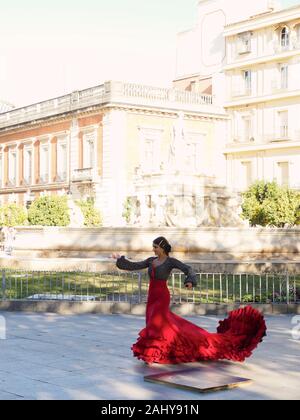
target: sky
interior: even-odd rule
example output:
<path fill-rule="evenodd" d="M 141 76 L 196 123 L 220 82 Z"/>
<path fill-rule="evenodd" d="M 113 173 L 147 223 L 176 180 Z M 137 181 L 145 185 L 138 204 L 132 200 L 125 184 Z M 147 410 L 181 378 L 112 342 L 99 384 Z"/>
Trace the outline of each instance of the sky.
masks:
<path fill-rule="evenodd" d="M 8 101 L 18 107 L 57 97 L 74 91 L 98 85 L 108 80 L 121 80 L 157 86 L 170 87 L 175 76 L 176 38 L 177 33 L 195 26 L 197 17 L 197 0 L 25 0 L 1 0 L 5 3 L 0 6 L 0 99 Z M 300 4 L 300 0 L 283 0 L 284 7 Z"/>

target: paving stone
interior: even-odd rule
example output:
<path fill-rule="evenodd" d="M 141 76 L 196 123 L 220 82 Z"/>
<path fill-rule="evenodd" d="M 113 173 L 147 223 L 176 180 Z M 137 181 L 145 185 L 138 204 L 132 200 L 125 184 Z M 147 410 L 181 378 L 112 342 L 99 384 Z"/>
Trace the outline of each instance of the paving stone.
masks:
<path fill-rule="evenodd" d="M 268 335 L 252 356 L 243 364 L 227 362 L 219 362 L 216 366 L 228 374 L 253 379 L 253 385 L 238 389 L 210 394 L 204 396 L 193 392 L 168 388 L 163 385 L 153 384 L 144 382 L 144 376 L 193 366 L 198 367 L 203 364 L 189 364 L 174 366 L 154 365 L 150 367 L 132 357 L 130 347 L 136 340 L 139 332 L 145 325 L 144 317 L 132 315 L 105 315 L 97 314 L 66 316 L 51 314 L 31 314 L 2 312 L 7 324 L 7 340 L 0 340 L 0 400 L 45 399 L 56 400 L 92 400 L 119 399 L 172 400 L 233 399 L 237 400 L 270 399 L 300 399 L 300 339 L 293 339 L 294 315 L 277 315 L 267 316 Z M 213 333 L 222 316 L 195 316 L 186 318 Z"/>

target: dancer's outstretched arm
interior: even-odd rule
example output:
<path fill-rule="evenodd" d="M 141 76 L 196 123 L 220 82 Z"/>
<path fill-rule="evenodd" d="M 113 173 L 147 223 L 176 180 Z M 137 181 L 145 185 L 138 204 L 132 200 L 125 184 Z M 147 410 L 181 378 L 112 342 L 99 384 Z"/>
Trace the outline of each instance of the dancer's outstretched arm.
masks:
<path fill-rule="evenodd" d="M 171 258 L 173 266 L 183 272 L 186 276 L 185 282 L 184 282 L 186 287 L 190 289 L 197 286 L 197 278 L 196 274 L 191 267 L 174 258 Z"/>
<path fill-rule="evenodd" d="M 116 265 L 119 269 L 129 271 L 137 271 L 142 270 L 148 268 L 153 258 L 149 258 L 146 260 L 139 262 L 132 262 L 125 258 L 125 256 L 121 256 L 118 254 L 113 254 L 112 257 L 113 258 L 117 260 Z"/>

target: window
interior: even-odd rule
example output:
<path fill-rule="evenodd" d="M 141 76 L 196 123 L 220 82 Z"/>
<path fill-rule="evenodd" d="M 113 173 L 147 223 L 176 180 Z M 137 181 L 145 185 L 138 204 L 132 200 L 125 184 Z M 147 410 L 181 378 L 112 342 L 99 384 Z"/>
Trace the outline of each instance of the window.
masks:
<path fill-rule="evenodd" d="M 84 135 L 84 140 L 83 157 L 83 161 L 84 169 L 87 169 L 94 168 L 95 164 L 95 149 L 94 151 L 95 145 L 95 137 L 93 131 L 92 133 L 88 133 Z"/>
<path fill-rule="evenodd" d="M 286 48 L 290 47 L 289 46 L 290 37 L 289 30 L 287 27 L 285 27 L 281 30 L 280 37 L 281 47 Z"/>
<path fill-rule="evenodd" d="M 49 145 L 47 144 L 43 144 L 42 143 L 40 153 L 41 151 L 40 168 L 40 181 L 44 183 L 49 181 Z"/>
<path fill-rule="evenodd" d="M 10 150 L 9 153 L 9 163 L 8 161 L 9 169 L 9 184 L 14 186 L 15 184 L 16 186 L 17 174 L 17 152 L 14 150 Z"/>
<path fill-rule="evenodd" d="M 190 91 L 192 92 L 196 92 L 196 81 L 192 81 L 190 84 Z"/>
<path fill-rule="evenodd" d="M 250 53 L 251 51 L 251 33 L 249 32 L 241 34 L 238 37 L 238 52 L 239 54 L 243 54 Z"/>
<path fill-rule="evenodd" d="M 31 184 L 32 180 L 32 150 L 30 149 L 25 149 L 24 152 L 24 180 L 27 185 Z"/>
<path fill-rule="evenodd" d="M 282 139 L 288 138 L 289 131 L 288 120 L 288 111 L 282 111 L 278 113 L 279 121 L 279 134 L 280 138 L 284 138 Z"/>
<path fill-rule="evenodd" d="M 245 93 L 251 93 L 252 87 L 252 72 L 249 70 L 245 70 L 243 74 L 244 80 Z"/>
<path fill-rule="evenodd" d="M 194 133 L 190 133 L 188 136 L 187 142 L 186 159 L 187 159 L 186 164 L 190 171 L 194 173 L 200 173 L 202 165 L 203 159 L 203 150 L 205 142 L 205 135 L 201 134 Z"/>
<path fill-rule="evenodd" d="M 280 85 L 281 89 L 288 89 L 289 75 L 289 68 L 287 64 L 281 64 L 280 67 Z"/>
<path fill-rule="evenodd" d="M 246 190 L 247 189 L 251 186 L 252 182 L 252 162 L 248 161 L 246 162 L 241 162 L 242 168 L 241 184 L 242 190 Z"/>
<path fill-rule="evenodd" d="M 144 145 L 144 165 L 146 172 L 150 173 L 155 171 L 156 166 L 155 159 L 155 147 L 154 140 L 152 139 L 146 139 Z"/>
<path fill-rule="evenodd" d="M 243 141 L 245 142 L 249 142 L 252 137 L 252 118 L 249 116 L 245 116 L 247 117 L 243 117 Z"/>
<path fill-rule="evenodd" d="M 59 142 L 57 146 L 57 170 L 58 180 L 61 181 L 66 181 L 67 177 L 67 143 L 65 142 Z"/>
<path fill-rule="evenodd" d="M 278 183 L 282 186 L 289 186 L 289 162 L 278 162 Z"/>
<path fill-rule="evenodd" d="M 160 151 L 161 139 L 163 130 L 154 128 L 139 127 L 140 135 L 140 165 L 144 172 L 149 174 L 159 172 L 161 164 Z"/>

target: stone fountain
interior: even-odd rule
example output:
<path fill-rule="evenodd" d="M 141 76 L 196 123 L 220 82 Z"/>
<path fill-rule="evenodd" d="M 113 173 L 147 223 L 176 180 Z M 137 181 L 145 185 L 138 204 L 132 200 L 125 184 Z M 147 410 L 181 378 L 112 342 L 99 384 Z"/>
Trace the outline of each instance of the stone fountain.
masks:
<path fill-rule="evenodd" d="M 185 133 L 183 116 L 179 114 L 179 118 L 173 128 L 173 136 L 167 160 L 161 162 L 159 173 L 145 173 L 141 167 L 136 168 L 135 177 L 133 183 L 133 194 L 127 198 L 127 205 L 129 202 L 130 213 L 127 217 L 127 226 L 191 228 L 204 227 L 244 227 L 250 225 L 241 218 L 241 200 L 239 196 L 228 190 L 225 186 L 217 184 L 215 177 L 197 173 L 191 173 L 188 152 L 188 147 Z"/>

